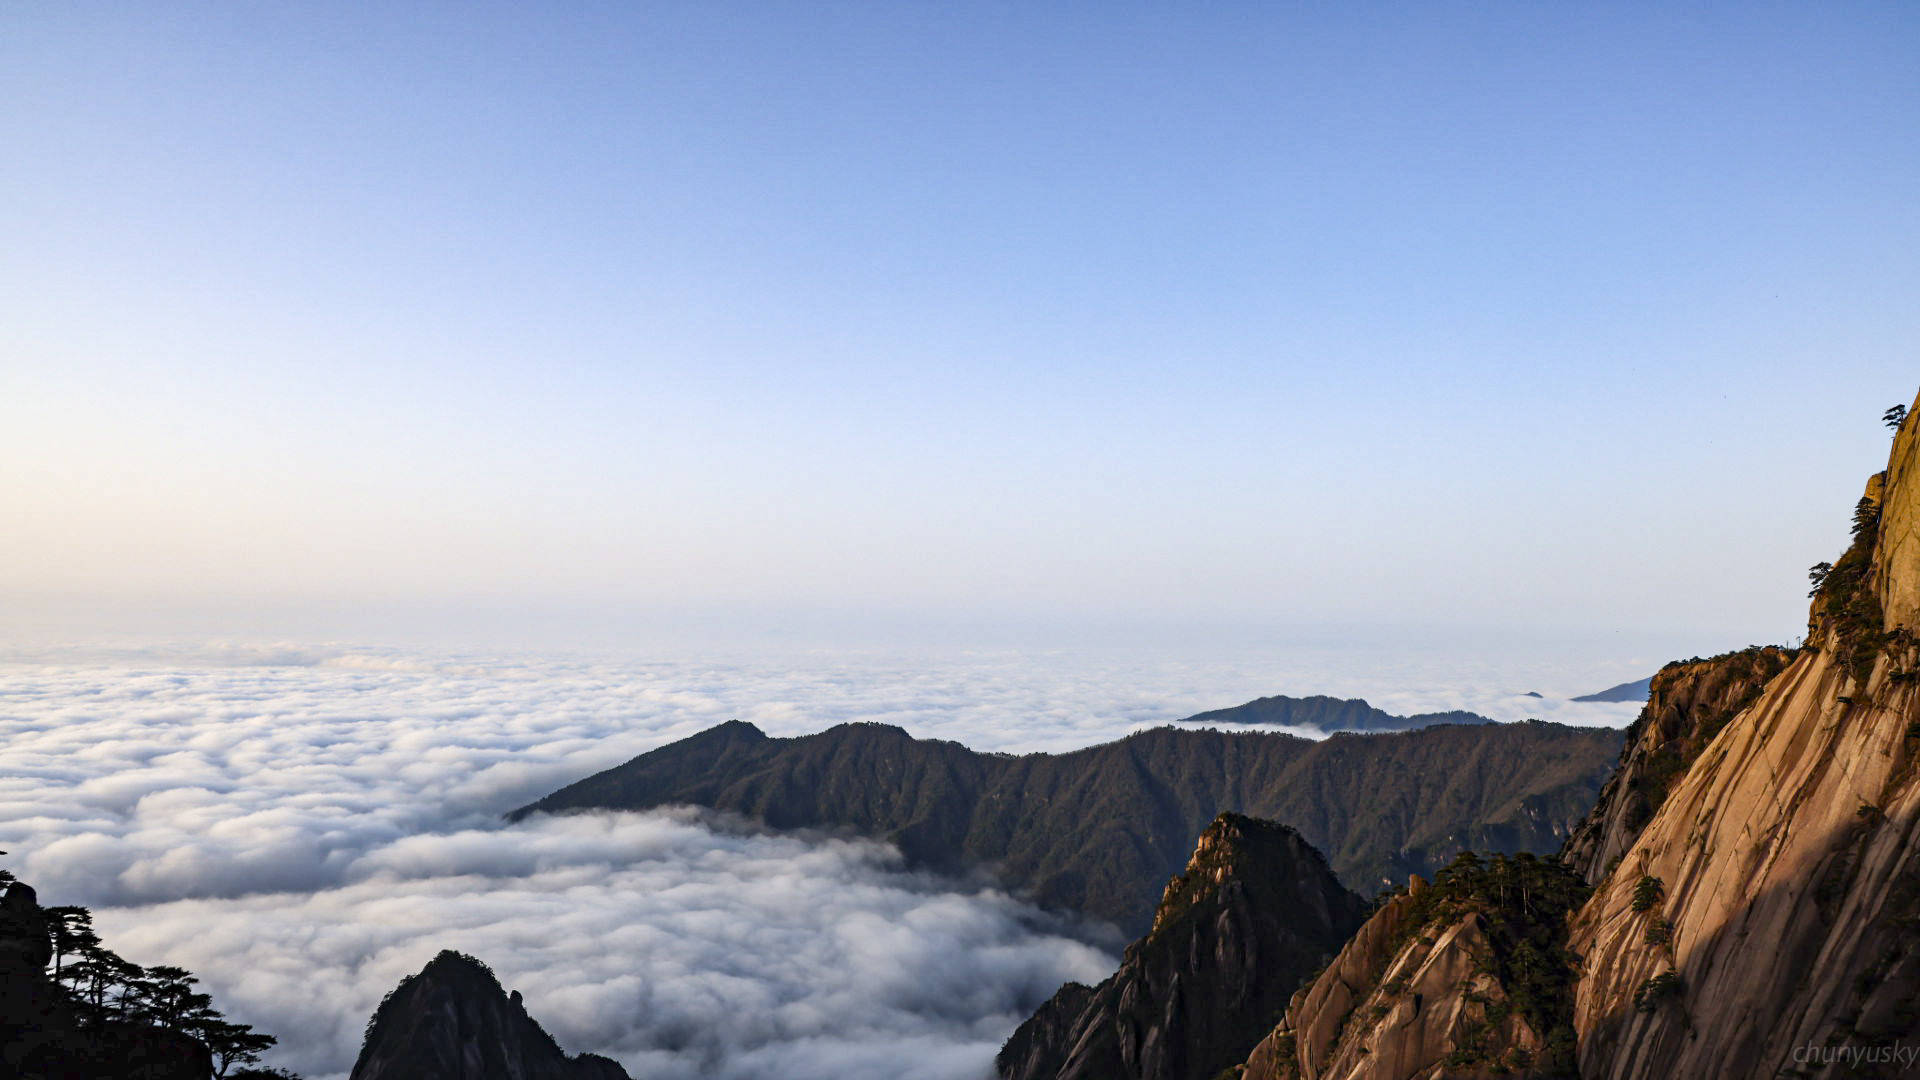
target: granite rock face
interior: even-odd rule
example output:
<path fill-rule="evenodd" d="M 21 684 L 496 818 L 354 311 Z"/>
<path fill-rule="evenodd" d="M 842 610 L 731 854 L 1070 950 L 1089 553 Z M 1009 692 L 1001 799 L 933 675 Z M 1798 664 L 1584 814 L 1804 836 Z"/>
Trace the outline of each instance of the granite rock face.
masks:
<path fill-rule="evenodd" d="M 1362 922 L 1364 902 L 1340 885 L 1319 853 L 1290 828 L 1233 814 L 1222 814 L 1202 834 L 1184 871 L 1167 885 L 1148 935 L 1128 948 L 1118 972 L 1094 989 L 1069 984 L 1015 1032 L 997 1059 L 1004 1080 L 1209 1080 L 1240 1062 L 1277 1019 L 1292 990 Z"/>
<path fill-rule="evenodd" d="M 517 994 L 508 995 L 485 964 L 459 953 L 444 950 L 418 973 L 406 979 L 383 1001 L 368 1028 L 366 1040 L 351 1075 L 352 1080 L 631 1080 L 616 1062 L 591 1054 L 569 1057 L 526 1011 Z"/>
<path fill-rule="evenodd" d="M 1566 949 L 1566 914 L 1588 891 L 1575 873 L 1556 862 L 1524 856 L 1486 860 L 1465 854 L 1443 871 L 1431 886 L 1417 878 L 1382 905 L 1325 970 L 1294 995 L 1282 1020 L 1253 1051 L 1238 1074 L 1241 1080 L 1410 1080 L 1414 1078 L 1490 1076 L 1546 1077 L 1570 1075 L 1573 1069 L 1572 986 L 1578 959 Z"/>
<path fill-rule="evenodd" d="M 1775 646 L 1755 647 L 1704 660 L 1677 661 L 1667 665 L 1652 679 L 1647 705 L 1628 731 L 1619 766 L 1603 788 L 1595 808 L 1572 833 L 1560 857 L 1594 884 L 1623 856 L 1677 781 L 1721 728 L 1756 699 L 1767 684 L 1792 661 L 1797 652 Z"/>
<path fill-rule="evenodd" d="M 1531 1075 L 1524 1064 L 1542 1049 L 1543 1039 L 1513 1008 L 1504 987 L 1491 972 L 1493 947 L 1483 917 L 1471 913 L 1384 957 L 1361 951 L 1349 958 L 1342 975 L 1315 981 L 1287 1016 L 1299 1027 L 1281 1026 L 1255 1049 L 1242 1074 L 1247 1080 L 1305 1077 L 1356 1080 L 1404 1080 L 1436 1076 Z"/>
<path fill-rule="evenodd" d="M 1912 632 L 1920 628 L 1920 477 L 1914 471 L 1920 416 L 1910 416 L 1896 437 L 1888 472 L 1874 477 L 1856 514 L 1856 543 L 1831 567 L 1815 598 L 1807 647 L 1704 747 L 1573 921 L 1573 948 L 1586 958 L 1576 1004 L 1581 1074 L 1589 1080 L 1669 1076 L 1894 1075 L 1911 1063 L 1875 1058 L 1888 1048 L 1920 1042 L 1920 749 L 1920 653 Z"/>
<path fill-rule="evenodd" d="M 1554 871 L 1587 883 L 1568 894 L 1564 949 L 1548 942 L 1523 964 L 1512 942 L 1499 940 L 1497 906 L 1441 924 L 1419 914 L 1419 890 L 1386 903 L 1315 982 L 1295 996 L 1286 1017 L 1240 1070 L 1246 1080 L 1294 1077 L 1389 1080 L 1485 1074 L 1570 1074 L 1563 1024 L 1573 1030 L 1577 1074 L 1590 1080 L 1648 1080 L 1679 1076 L 1744 1078 L 1911 1075 L 1920 1035 L 1920 644 L 1920 417 L 1917 410 L 1897 433 L 1887 472 L 1872 477 L 1854 515 L 1854 544 L 1834 563 L 1820 565 L 1804 649 L 1756 648 L 1664 668 L 1595 809 L 1570 838 Z M 1567 979 L 1536 977 L 1565 964 Z M 1531 925 L 1553 929 L 1549 911 Z"/>

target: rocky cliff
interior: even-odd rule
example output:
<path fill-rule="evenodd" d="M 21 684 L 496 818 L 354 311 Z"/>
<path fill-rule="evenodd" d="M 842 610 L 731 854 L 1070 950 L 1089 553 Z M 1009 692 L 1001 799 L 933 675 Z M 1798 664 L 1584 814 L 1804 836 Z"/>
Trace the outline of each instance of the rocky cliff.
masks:
<path fill-rule="evenodd" d="M 1432 1077 L 1573 1075 L 1572 988 L 1577 958 L 1567 950 L 1566 914 L 1586 891 L 1576 874 L 1555 862 L 1524 855 L 1483 860 L 1466 854 L 1440 872 L 1432 886 L 1418 880 L 1383 904 L 1325 970 L 1293 996 L 1282 1021 L 1252 1052 L 1238 1075 L 1247 1080 L 1323 1080 L 1407 1080 Z"/>
<path fill-rule="evenodd" d="M 912 861 L 943 869 L 984 868 L 1044 905 L 1109 920 L 1130 936 L 1147 931 L 1158 886 L 1182 868 L 1192 838 L 1223 810 L 1288 823 L 1324 853 L 1344 882 L 1368 892 L 1413 873 L 1431 873 L 1461 849 L 1553 851 L 1590 807 L 1621 744 L 1619 731 L 1544 724 L 1450 724 L 1397 734 L 1335 735 L 1319 742 L 1279 733 L 1161 728 L 1067 754 L 982 754 L 955 743 L 914 738 L 894 726 L 852 723 L 798 738 L 773 738 L 736 721 L 669 745 L 567 787 L 515 813 L 645 808 L 680 803 L 734 811 L 778 828 L 838 827 L 894 841 Z"/>
<path fill-rule="evenodd" d="M 1167 885 L 1147 935 L 1128 948 L 1118 972 L 1094 989 L 1070 983 L 1014 1033 L 997 1060 L 1005 1080 L 1209 1080 L 1240 1061 L 1275 1021 L 1292 989 L 1362 921 L 1363 901 L 1338 883 L 1322 856 L 1291 828 L 1225 813 L 1203 831 L 1186 868 Z"/>
<path fill-rule="evenodd" d="M 1920 790 L 1915 765 L 1920 745 L 1919 655 L 1911 631 L 1920 625 L 1920 477 L 1915 474 L 1920 420 L 1910 416 L 1897 434 L 1888 471 L 1872 479 L 1855 515 L 1855 542 L 1834 564 L 1819 566 L 1807 647 L 1700 750 L 1572 922 L 1572 948 L 1586 959 L 1575 1002 L 1581 1074 L 1589 1079 L 1667 1076 L 1894 1075 L 1914 1066 L 1897 1055 L 1920 1046 Z"/>
<path fill-rule="evenodd" d="M 483 962 L 462 954 L 445 950 L 387 996 L 368 1025 L 365 1041 L 350 1080 L 630 1080 L 622 1067 L 608 1059 L 590 1054 L 568 1057 L 522 1006 L 518 993 L 508 994 Z"/>
<path fill-rule="evenodd" d="M 1757 646 L 1716 657 L 1669 663 L 1651 680 L 1647 705 L 1628 730 L 1619 765 L 1602 790 L 1597 805 L 1568 839 L 1560 857 L 1593 884 L 1618 862 L 1665 799 L 1668 792 L 1720 730 L 1757 698 L 1765 686 L 1793 660 L 1796 651 L 1772 646 Z"/>

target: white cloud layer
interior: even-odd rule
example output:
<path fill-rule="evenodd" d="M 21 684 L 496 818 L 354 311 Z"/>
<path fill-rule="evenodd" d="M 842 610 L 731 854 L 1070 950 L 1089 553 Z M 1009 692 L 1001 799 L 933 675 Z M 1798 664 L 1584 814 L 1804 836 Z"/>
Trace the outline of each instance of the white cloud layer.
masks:
<path fill-rule="evenodd" d="M 768 1077 L 963 1080 L 979 1077 L 1012 1026 L 1065 979 L 1102 979 L 1113 957 L 1064 934 L 1059 923 L 992 889 L 956 891 L 953 883 L 902 872 L 896 852 L 876 843 L 717 832 L 686 811 L 536 819 L 518 827 L 410 836 L 372 849 L 343 869 L 344 882 L 308 893 L 186 900 L 110 911 L 101 921 L 112 942 L 133 957 L 161 956 L 203 974 L 228 1008 L 286 1040 L 280 1058 L 315 1075 L 344 1072 L 380 996 L 444 947 L 485 959 L 567 1049 L 607 1053 L 648 1079 Z"/>
<path fill-rule="evenodd" d="M 198 972 L 232 1015 L 283 1037 L 276 1061 L 319 1078 L 345 1072 L 378 998 L 443 947 L 486 959 L 569 1050 L 606 1052 L 643 1077 L 977 1078 L 1017 1019 L 1066 978 L 1100 979 L 1113 961 L 1040 913 L 992 889 L 905 873 L 892 850 L 873 843 L 716 829 L 685 811 L 501 823 L 501 812 L 633 755 L 737 716 L 780 736 L 863 718 L 994 750 L 1068 749 L 1265 693 L 1358 693 L 1397 713 L 1464 706 L 1497 717 L 1623 723 L 1635 708 L 1523 698 L 1494 671 L 1292 658 L 1291 664 L 994 652 L 927 657 L 816 653 L 748 663 L 476 657 L 292 646 L 20 653 L 0 666 L 0 845 L 47 902 L 92 904 L 110 945 L 139 963 L 176 963 Z"/>

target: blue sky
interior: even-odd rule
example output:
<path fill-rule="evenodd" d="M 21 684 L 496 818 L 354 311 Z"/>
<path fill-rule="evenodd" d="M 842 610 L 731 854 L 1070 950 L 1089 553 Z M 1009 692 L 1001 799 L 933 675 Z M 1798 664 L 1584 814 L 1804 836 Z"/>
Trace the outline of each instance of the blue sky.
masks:
<path fill-rule="evenodd" d="M 1885 461 L 1879 410 L 1914 396 L 1920 309 L 1920 12 L 1900 5 L 430 5 L 380 11 L 329 5 L 21 5 L 0 20 L 0 429 L 4 630 L 25 636 L 122 630 L 361 636 L 578 631 L 586 638 L 697 625 L 750 638 L 770 626 L 1138 640 L 1210 630 L 1378 639 L 1480 633 L 1607 643 L 1661 633 L 1708 649 L 1796 633 L 1805 565 L 1838 551 L 1858 484 Z"/>

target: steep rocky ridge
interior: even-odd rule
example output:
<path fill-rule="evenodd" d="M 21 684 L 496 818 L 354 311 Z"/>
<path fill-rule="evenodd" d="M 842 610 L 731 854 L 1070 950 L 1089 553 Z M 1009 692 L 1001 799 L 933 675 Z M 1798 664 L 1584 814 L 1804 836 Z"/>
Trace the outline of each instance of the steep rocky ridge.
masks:
<path fill-rule="evenodd" d="M 1920 1040 L 1920 784 L 1915 783 L 1920 714 L 1914 686 L 1920 662 L 1910 631 L 1920 624 L 1920 477 L 1915 476 L 1916 420 L 1911 414 L 1896 437 L 1888 472 L 1874 477 L 1856 515 L 1856 542 L 1831 568 L 1820 568 L 1807 647 L 1704 747 L 1572 922 L 1572 948 L 1586 958 L 1574 1005 L 1582 1073 L 1587 1079 L 1666 1076 L 1893 1075 L 1912 1064 L 1886 1055 Z"/>
<path fill-rule="evenodd" d="M 1790 663 L 1796 651 L 1774 646 L 1756 646 L 1715 657 L 1669 663 L 1652 679 L 1647 705 L 1628 730 L 1619 765 L 1603 788 L 1597 805 L 1569 838 L 1560 856 L 1590 883 L 1596 882 L 1617 862 L 1664 801 L 1669 790 L 1721 728 L 1756 699 L 1769 681 Z"/>
<path fill-rule="evenodd" d="M 1147 935 L 1128 948 L 1118 972 L 1094 989 L 1070 983 L 1015 1032 L 996 1061 L 1004 1080 L 1208 1080 L 1242 1060 L 1277 1018 L 1291 990 L 1361 922 L 1365 902 L 1338 883 L 1322 856 L 1291 828 L 1224 813 L 1202 832 L 1185 869 L 1167 885 Z"/>
<path fill-rule="evenodd" d="M 632 809 L 685 803 L 736 812 L 778 828 L 843 828 L 893 841 L 916 863 L 947 869 L 983 867 L 1044 905 L 1103 918 L 1135 936 L 1147 931 L 1156 887 L 1182 868 L 1191 838 L 1223 809 L 1284 822 L 1325 853 L 1341 880 L 1367 892 L 1414 872 L 1431 873 L 1461 849 L 1552 851 L 1590 806 L 1621 743 L 1620 731 L 1538 723 L 1446 725 L 1397 734 L 1335 735 L 1319 742 L 1279 733 L 1160 728 L 1068 754 L 985 755 L 951 742 L 915 739 L 896 727 L 852 723 L 798 738 L 771 739 L 750 725 L 733 721 L 664 747 L 574 784 L 515 812 Z"/>
<path fill-rule="evenodd" d="M 1566 948 L 1566 914 L 1586 890 L 1571 869 L 1526 855 L 1483 861 L 1471 855 L 1458 858 L 1429 885 L 1415 877 L 1408 890 L 1388 898 L 1325 970 L 1293 996 L 1283 1019 L 1258 1045 L 1236 1075 L 1248 1080 L 1341 1078 L 1345 1080 L 1409 1080 L 1416 1077 L 1567 1076 L 1573 1068 L 1572 987 L 1577 959 Z"/>
<path fill-rule="evenodd" d="M 418 973 L 403 980 L 382 1003 L 368 1025 L 365 1041 L 350 1080 L 630 1080 L 624 1070 L 612 1060 L 590 1054 L 568 1057 L 540 1025 L 527 1014 L 517 993 L 509 995 L 484 963 L 459 953 L 444 950 Z"/>

